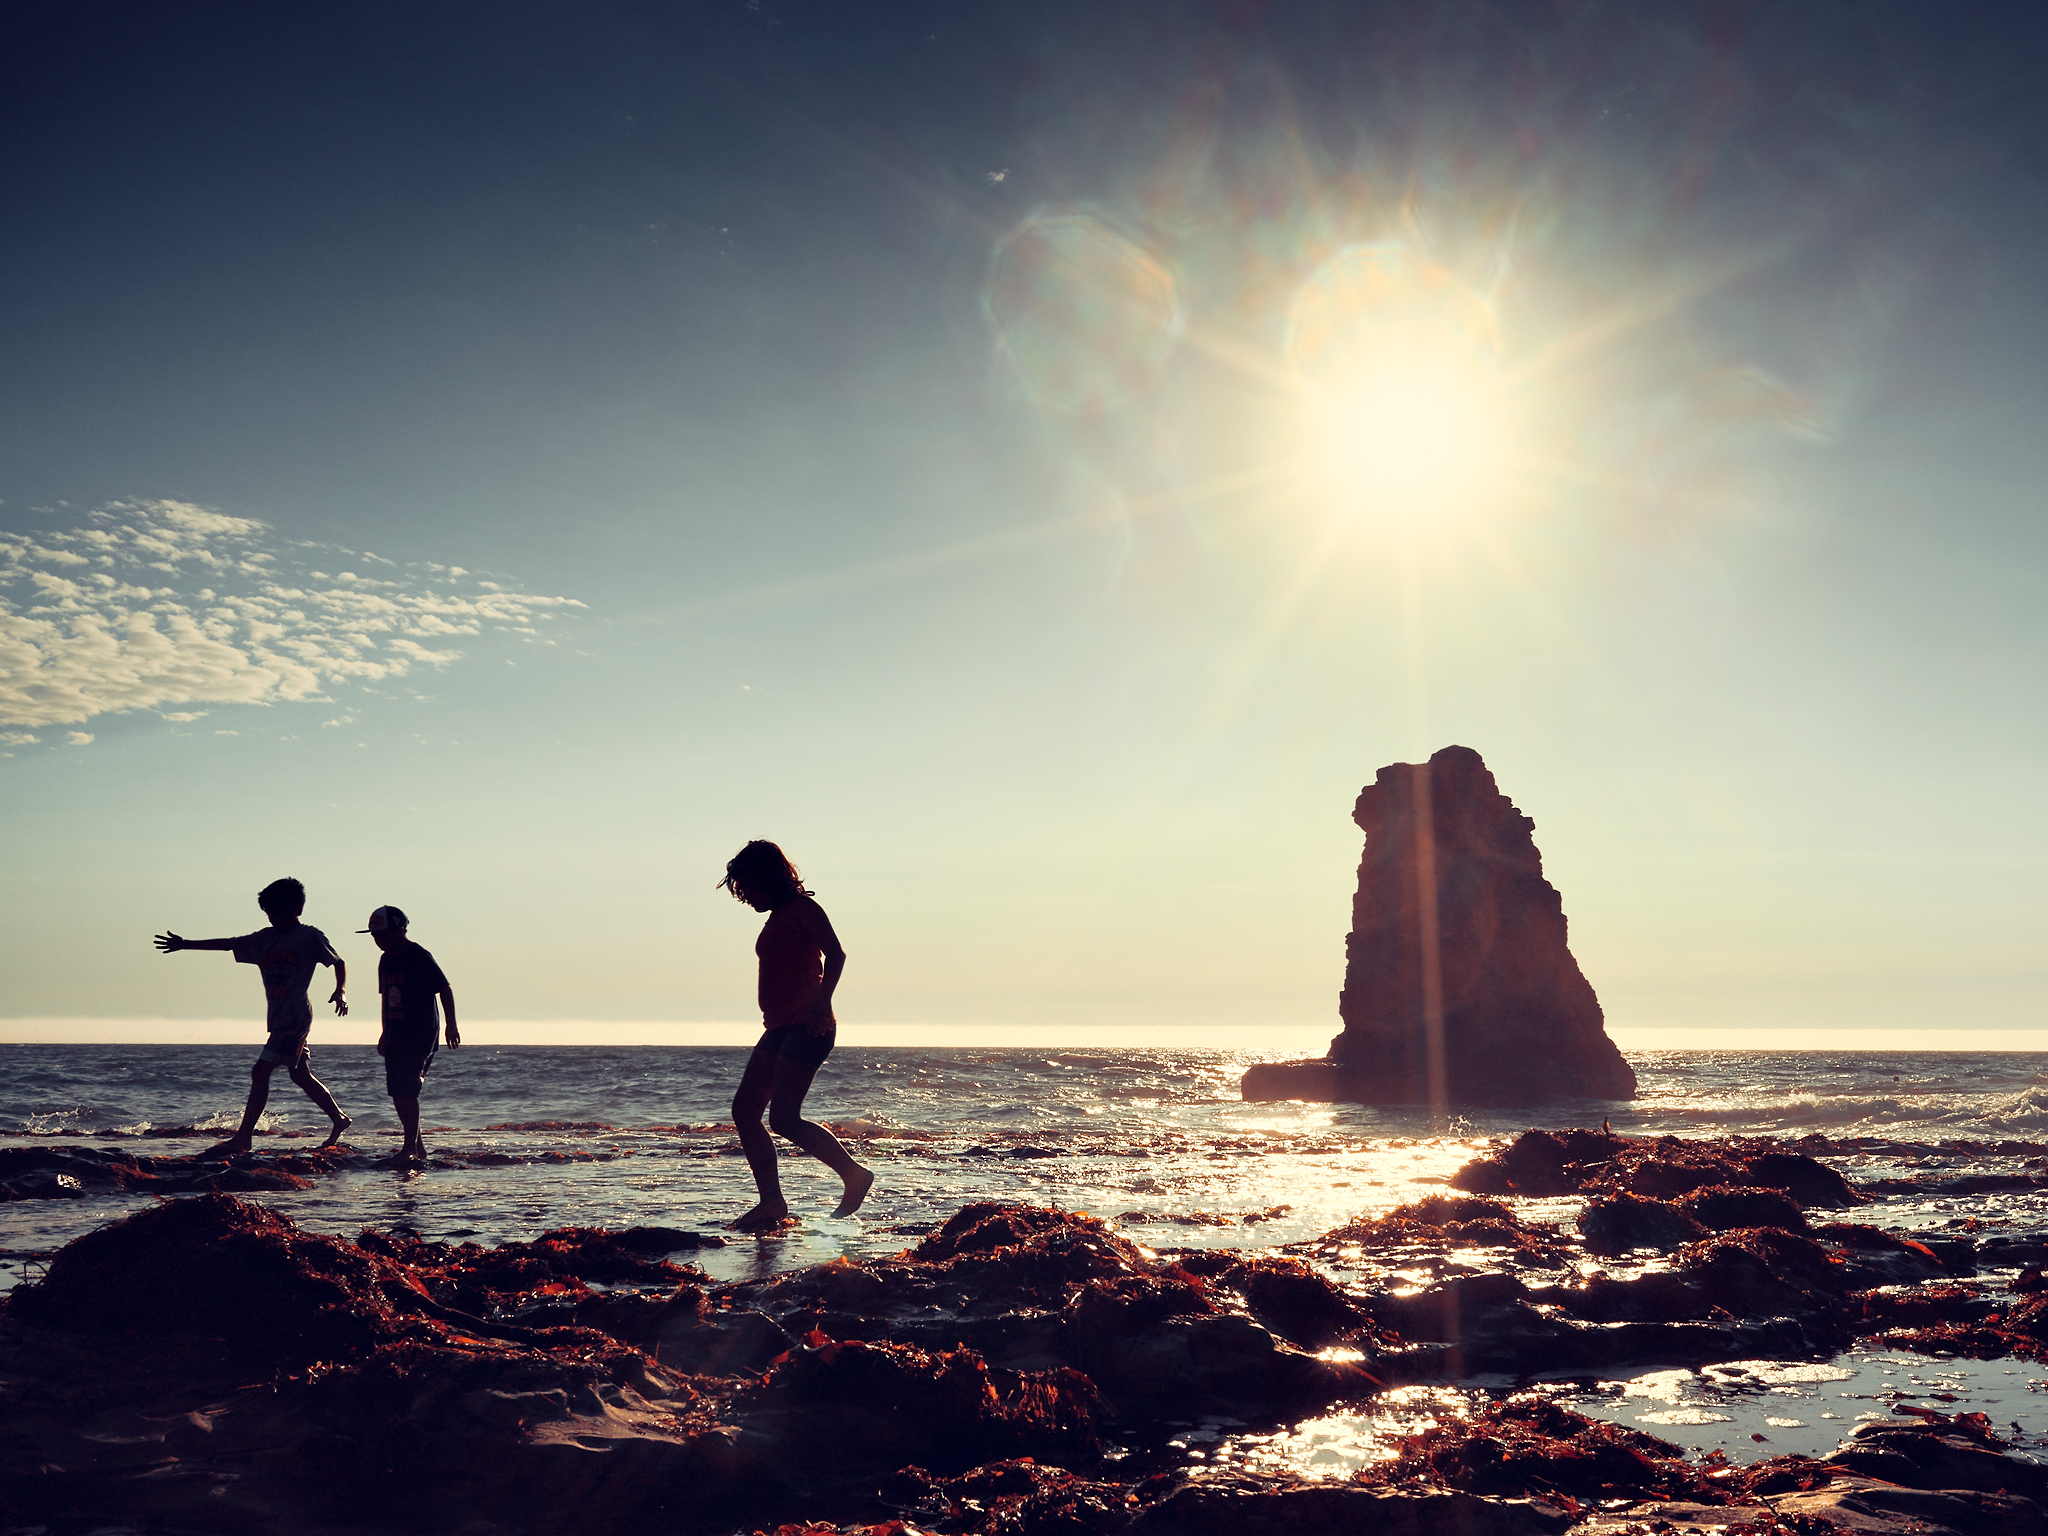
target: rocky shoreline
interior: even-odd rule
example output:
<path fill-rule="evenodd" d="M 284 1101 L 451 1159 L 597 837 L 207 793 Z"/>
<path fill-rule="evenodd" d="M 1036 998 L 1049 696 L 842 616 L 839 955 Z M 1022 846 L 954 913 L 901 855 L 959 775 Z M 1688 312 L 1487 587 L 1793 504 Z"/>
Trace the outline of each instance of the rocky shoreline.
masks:
<path fill-rule="evenodd" d="M 367 1230 L 351 1244 L 217 1189 L 166 1201 L 72 1242 L 0 1308 L 0 1505 L 52 1530 L 576 1532 L 641 1520 L 664 1530 L 924 1531 L 989 1535 L 1438 1528 L 1505 1535 L 1703 1527 L 2048 1536 L 2048 1475 L 1978 1414 L 1911 1409 L 1858 1428 L 1834 1454 L 1735 1465 L 1519 1392 L 1407 1438 L 1396 1456 L 1341 1482 L 1254 1475 L 1173 1455 L 1171 1426 L 1203 1412 L 1280 1426 L 1403 1384 L 1741 1360 L 1823 1358 L 1859 1339 L 1935 1355 L 2048 1360 L 2048 1299 L 2033 1244 L 1928 1243 L 1853 1220 L 1866 1196 L 1796 1143 L 1530 1131 L 1459 1171 L 1453 1189 L 1279 1250 L 1151 1250 L 1088 1214 L 993 1202 L 968 1205 L 901 1254 L 716 1285 L 678 1257 L 713 1239 L 669 1228 L 567 1229 L 490 1249 Z M 1569 1194 L 1583 1200 L 1571 1225 L 1531 1219 L 1508 1202 Z M 188 1188 L 176 1171 L 138 1166 L 157 1187 Z M 1979 1265 L 2019 1271 L 2000 1287 L 1975 1279 Z"/>

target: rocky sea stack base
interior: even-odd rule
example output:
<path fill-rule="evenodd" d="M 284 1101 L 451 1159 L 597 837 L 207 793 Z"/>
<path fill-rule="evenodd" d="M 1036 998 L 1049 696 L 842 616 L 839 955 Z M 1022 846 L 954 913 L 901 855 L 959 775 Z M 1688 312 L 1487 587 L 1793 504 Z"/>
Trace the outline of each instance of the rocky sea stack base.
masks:
<path fill-rule="evenodd" d="M 1524 1536 L 1714 1528 L 1894 1536 L 2047 1536 L 2048 1471 L 2013 1451 L 1983 1414 L 1914 1410 L 1860 1427 L 1827 1459 L 1782 1455 L 1745 1466 L 1575 1413 L 1538 1391 L 1504 1391 L 1469 1418 L 1448 1417 L 1341 1482 L 1253 1474 L 1190 1460 L 1171 1440 L 1192 1413 L 1227 1413 L 1253 1430 L 1290 1424 L 1403 1384 L 1754 1359 L 1816 1359 L 1873 1336 L 1890 1350 L 2048 1359 L 2048 1297 L 2035 1267 L 1998 1292 L 1977 1283 L 1970 1242 L 1936 1248 L 1852 1219 L 1865 1197 L 1800 1145 L 1530 1131 L 1460 1170 L 1447 1192 L 1276 1251 L 1150 1251 L 1088 1214 L 990 1202 L 968 1205 L 901 1254 L 720 1285 L 672 1257 L 702 1240 L 670 1228 L 566 1229 L 492 1249 L 369 1230 L 349 1243 L 222 1192 L 170 1199 L 74 1241 L 0 1307 L 0 1503 L 14 1525 L 208 1532 L 872 1531 L 1020 1536 L 1358 1531 Z M 1583 1202 L 1573 1230 L 1520 1215 L 1512 1201 L 1569 1194 Z"/>
<path fill-rule="evenodd" d="M 1366 834 L 1339 1010 L 1345 1026 L 1325 1059 L 1255 1065 L 1241 1081 L 1244 1099 L 1489 1106 L 1584 1098 L 1633 1098 L 1637 1088 L 1633 1071 L 1607 1036 L 1599 1002 L 1569 950 L 1561 897 L 1543 876 L 1533 825 L 1498 788 L 1477 751 L 1451 745 L 1421 764 L 1390 764 L 1358 795 L 1353 818 Z"/>

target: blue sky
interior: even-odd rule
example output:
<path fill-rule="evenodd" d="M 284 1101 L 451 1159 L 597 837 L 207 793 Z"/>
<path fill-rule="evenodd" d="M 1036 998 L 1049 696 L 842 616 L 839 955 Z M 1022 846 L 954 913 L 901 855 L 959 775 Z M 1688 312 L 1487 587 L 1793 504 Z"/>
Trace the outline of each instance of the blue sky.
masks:
<path fill-rule="evenodd" d="M 1479 750 L 1536 828 L 1581 961 L 1617 1028 L 2039 1029 L 2048 1018 L 2048 817 L 2042 807 L 2048 220 L 2043 25 L 2026 6 L 1382 5 L 842 6 L 762 4 L 52 8 L 2 63 L 10 239 L 0 251 L 0 1019 L 252 1019 L 253 985 L 213 959 L 154 955 L 152 931 L 212 937 L 256 926 L 255 889 L 291 872 L 355 965 L 371 905 L 402 904 L 479 1021 L 740 1021 L 751 1010 L 753 917 L 711 886 L 748 837 L 782 840 L 832 911 L 851 954 L 842 1017 L 861 1027 L 1333 1029 L 1363 782 L 1454 740 Z M 1479 381 L 1485 421 L 1407 423 L 1442 358 Z M 1388 335 L 1408 348 L 1379 395 L 1353 377 Z"/>

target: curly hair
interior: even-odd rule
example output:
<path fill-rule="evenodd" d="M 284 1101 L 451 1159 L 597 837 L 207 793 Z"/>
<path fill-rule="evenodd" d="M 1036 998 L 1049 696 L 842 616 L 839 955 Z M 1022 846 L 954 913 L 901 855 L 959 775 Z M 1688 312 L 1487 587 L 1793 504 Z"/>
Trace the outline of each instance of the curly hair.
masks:
<path fill-rule="evenodd" d="M 746 844 L 726 865 L 726 874 L 718 884 L 744 903 L 743 887 L 765 897 L 781 893 L 781 900 L 790 896 L 813 894 L 803 885 L 800 873 L 776 843 L 764 840 L 753 840 Z"/>
<path fill-rule="evenodd" d="M 259 906 L 266 914 L 274 916 L 282 915 L 297 916 L 303 912 L 306 901 L 305 889 L 301 881 L 293 877 L 285 877 L 271 882 L 256 895 Z"/>

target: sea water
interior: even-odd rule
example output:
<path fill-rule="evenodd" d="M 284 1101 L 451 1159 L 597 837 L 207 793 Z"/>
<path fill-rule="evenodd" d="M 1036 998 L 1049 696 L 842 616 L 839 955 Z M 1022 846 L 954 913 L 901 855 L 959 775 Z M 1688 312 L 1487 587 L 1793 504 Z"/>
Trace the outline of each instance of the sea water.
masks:
<path fill-rule="evenodd" d="M 838 1180 L 808 1158 L 785 1155 L 782 1175 L 797 1227 L 689 1256 L 718 1281 L 755 1277 L 836 1257 L 895 1253 L 970 1200 L 1002 1198 L 1094 1212 L 1149 1247 L 1267 1247 L 1305 1239 L 1436 1191 L 1491 1140 L 1529 1128 L 1600 1124 L 1626 1134 L 1825 1136 L 1862 1144 L 1827 1156 L 1850 1180 L 2043 1174 L 2048 1167 L 2048 1057 L 2026 1053 L 1677 1051 L 1630 1053 L 1640 1097 L 1433 1116 L 1426 1108 L 1242 1102 L 1237 1082 L 1260 1051 L 1097 1049 L 868 1048 L 844 1043 L 820 1071 L 805 1112 L 832 1127 L 879 1177 L 864 1209 L 833 1221 Z M 753 1202 L 727 1106 L 746 1054 L 736 1047 L 467 1047 L 438 1056 L 422 1102 L 431 1161 L 424 1171 L 378 1168 L 400 1139 L 374 1051 L 353 1044 L 315 1048 L 316 1069 L 355 1119 L 342 1171 L 307 1190 L 261 1197 L 308 1228 L 352 1237 L 364 1227 L 408 1228 L 431 1240 L 502 1242 L 569 1225 L 660 1225 L 714 1232 Z M 1363 1412 L 1333 1414 L 1281 1429 L 1191 1421 L 1182 1440 L 1189 1458 L 1338 1474 L 1389 1453 L 1398 1436 L 1493 1392 L 1536 1385 L 1580 1408 L 1695 1447 L 1747 1458 L 1793 1451 L 1824 1454 L 1857 1422 L 1909 1401 L 1951 1412 L 1974 1408 L 2048 1446 L 2048 1369 L 2017 1360 L 1957 1361 L 1865 1350 L 1826 1360 L 1760 1361 L 1533 1384 L 1487 1379 L 1395 1391 Z M 0 1044 L 0 1145 L 82 1144 L 157 1156 L 187 1154 L 237 1121 L 253 1047 Z M 1896 1229 L 2021 1237 L 2048 1233 L 2048 1189 L 2023 1185 L 1982 1194 L 1890 1193 L 1852 1218 Z M 0 1288 L 31 1276 L 63 1242 L 149 1203 L 150 1195 L 99 1195 L 0 1204 Z M 279 1075 L 258 1148 L 308 1148 L 326 1133 L 325 1118 Z M 1577 1202 L 1529 1202 L 1525 1216 L 1570 1222 Z"/>

